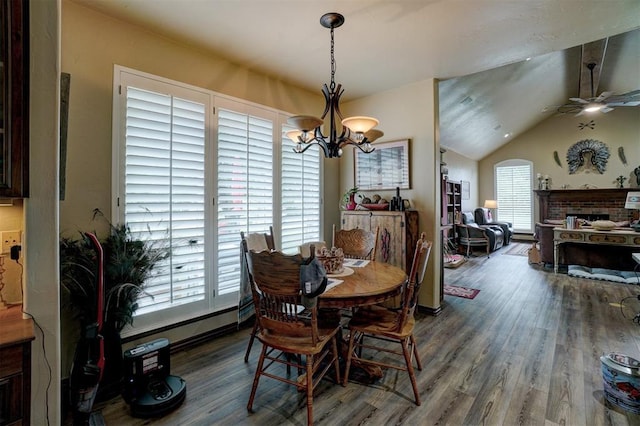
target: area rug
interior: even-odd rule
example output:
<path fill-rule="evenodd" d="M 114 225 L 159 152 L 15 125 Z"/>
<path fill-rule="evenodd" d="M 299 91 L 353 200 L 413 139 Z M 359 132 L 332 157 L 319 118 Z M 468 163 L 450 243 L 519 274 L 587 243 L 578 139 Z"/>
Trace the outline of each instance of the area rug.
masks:
<path fill-rule="evenodd" d="M 448 285 L 444 285 L 444 294 L 447 295 L 465 298 L 468 299 L 474 299 L 480 291 L 479 289 L 468 288 L 466 287 Z"/>
<path fill-rule="evenodd" d="M 502 253 L 507 255 L 526 256 L 528 255 L 528 251 L 531 246 L 530 244 L 520 243 L 511 243 L 506 249 L 506 250 Z"/>

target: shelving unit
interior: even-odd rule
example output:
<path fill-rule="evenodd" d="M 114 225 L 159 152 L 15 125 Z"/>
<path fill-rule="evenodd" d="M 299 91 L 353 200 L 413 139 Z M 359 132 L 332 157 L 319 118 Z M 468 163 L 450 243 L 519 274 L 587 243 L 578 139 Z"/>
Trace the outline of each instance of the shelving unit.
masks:
<path fill-rule="evenodd" d="M 462 200 L 461 193 L 461 182 L 449 180 L 449 179 L 443 176 L 442 183 L 442 208 L 441 225 L 451 225 L 455 224 L 457 214 L 460 214 L 461 210 L 461 204 Z"/>

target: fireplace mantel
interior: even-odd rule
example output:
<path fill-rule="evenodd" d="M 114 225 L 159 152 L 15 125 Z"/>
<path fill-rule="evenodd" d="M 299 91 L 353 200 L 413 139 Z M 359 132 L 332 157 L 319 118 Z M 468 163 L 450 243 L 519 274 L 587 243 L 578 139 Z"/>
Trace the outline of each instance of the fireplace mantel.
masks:
<path fill-rule="evenodd" d="M 611 220 L 616 221 L 631 220 L 633 212 L 624 208 L 625 201 L 627 193 L 632 190 L 638 190 L 635 188 L 597 188 L 595 189 L 569 189 L 535 190 L 534 191 L 538 198 L 539 206 L 539 221 L 542 222 L 547 219 L 564 219 L 567 214 L 578 213 L 608 213 Z"/>

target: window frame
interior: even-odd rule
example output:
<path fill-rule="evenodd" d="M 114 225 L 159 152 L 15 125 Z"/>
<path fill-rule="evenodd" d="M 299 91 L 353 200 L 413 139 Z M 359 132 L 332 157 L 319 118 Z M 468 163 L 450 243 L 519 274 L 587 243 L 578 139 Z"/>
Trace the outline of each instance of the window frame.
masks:
<path fill-rule="evenodd" d="M 152 86 L 158 88 L 158 92 L 165 93 L 162 89 L 163 85 L 190 90 L 205 94 L 210 99 L 206 107 L 205 142 L 205 159 L 207 166 L 205 173 L 205 248 L 206 255 L 204 284 L 205 290 L 205 303 L 195 307 L 192 303 L 135 316 L 134 327 L 128 327 L 123 330 L 123 336 L 130 336 L 193 319 L 238 306 L 238 290 L 222 295 L 217 294 L 217 280 L 216 276 L 217 264 L 218 235 L 216 226 L 218 222 L 217 204 L 218 194 L 217 182 L 218 170 L 218 123 L 217 108 L 232 105 L 243 105 L 248 110 L 258 110 L 267 112 L 272 117 L 273 181 L 273 225 L 276 242 L 280 241 L 282 229 L 282 144 L 286 144 L 288 140 L 284 138 L 284 129 L 288 118 L 291 114 L 262 105 L 225 95 L 184 83 L 115 64 L 113 82 L 112 151 L 112 192 L 111 219 L 113 224 L 124 223 L 126 199 L 124 184 L 125 165 L 124 161 L 126 112 L 126 95 L 121 88 L 126 74 L 137 78 L 146 83 L 141 85 L 140 89 L 151 90 Z M 324 163 L 320 158 L 319 190 L 318 194 L 320 209 L 320 235 L 323 235 L 323 220 Z"/>
<path fill-rule="evenodd" d="M 498 203 L 498 207 L 496 211 L 496 220 L 498 221 L 502 220 L 499 213 L 501 204 L 500 197 L 498 193 L 498 169 L 502 167 L 516 167 L 527 166 L 529 169 L 528 178 L 529 176 L 529 229 L 516 227 L 515 222 L 513 225 L 515 233 L 533 233 L 534 227 L 534 208 L 533 185 L 533 161 L 522 159 L 508 159 L 494 164 L 494 199 L 496 199 Z"/>

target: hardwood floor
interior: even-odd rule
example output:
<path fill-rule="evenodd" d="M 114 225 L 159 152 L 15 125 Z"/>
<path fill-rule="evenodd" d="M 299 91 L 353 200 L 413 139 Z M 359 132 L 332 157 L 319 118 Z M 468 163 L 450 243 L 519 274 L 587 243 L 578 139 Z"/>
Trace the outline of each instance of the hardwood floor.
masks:
<path fill-rule="evenodd" d="M 600 355 L 615 351 L 640 358 L 640 327 L 624 316 L 618 304 L 623 298 L 632 297 L 625 302 L 627 316 L 640 312 L 640 287 L 571 277 L 528 265 L 527 257 L 506 254 L 504 249 L 486 257 L 474 257 L 457 269 L 445 271 L 446 283 L 480 289 L 480 293 L 472 300 L 445 295 L 443 311 L 438 317 L 417 314 L 416 336 L 424 368 L 416 373 L 423 405 L 415 406 L 410 382 L 405 372 L 387 370 L 383 378 L 371 384 L 351 382 L 344 388 L 325 378 L 314 394 L 314 419 L 317 425 L 400 425 L 640 425 L 640 417 L 604 402 Z M 187 381 L 187 399 L 180 408 L 160 419 L 136 419 L 131 416 L 121 397 L 94 407 L 101 410 L 107 425 L 236 425 L 306 425 L 305 396 L 288 385 L 266 378 L 261 379 L 254 404 L 254 413 L 248 414 L 246 407 L 260 346 L 254 347 L 248 364 L 242 361 L 250 332 L 248 328 L 172 356 L 172 372 Z"/>

